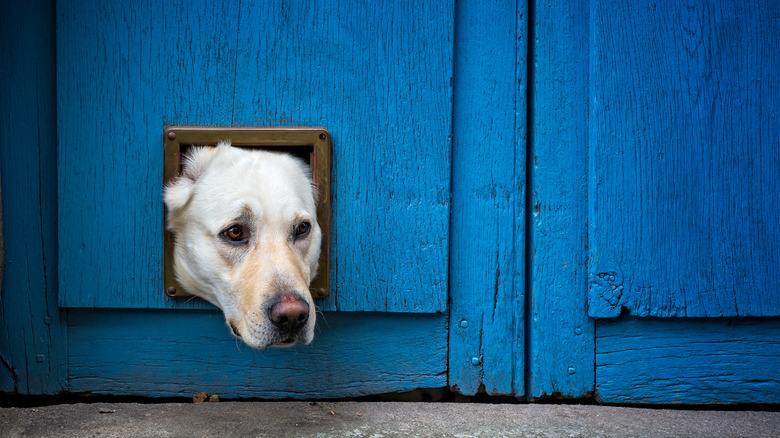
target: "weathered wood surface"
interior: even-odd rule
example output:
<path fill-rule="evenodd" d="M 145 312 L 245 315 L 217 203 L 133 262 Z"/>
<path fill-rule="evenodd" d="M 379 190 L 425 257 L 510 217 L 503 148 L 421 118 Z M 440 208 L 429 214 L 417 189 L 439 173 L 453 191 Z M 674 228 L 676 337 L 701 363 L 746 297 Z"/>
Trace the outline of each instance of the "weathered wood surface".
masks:
<path fill-rule="evenodd" d="M 593 391 L 594 324 L 587 316 L 587 208 L 588 38 L 588 5 L 584 2 L 555 2 L 547 4 L 536 2 L 531 16 L 533 32 L 533 58 L 529 60 L 529 82 L 532 87 L 529 120 L 529 240 L 526 264 L 529 268 L 527 343 L 528 396 L 532 398 L 548 395 L 579 397 L 587 395 Z"/>
<path fill-rule="evenodd" d="M 445 315 L 413 315 L 366 313 L 325 313 L 320 315 L 316 337 L 311 345 L 288 348 L 272 348 L 261 351 L 249 349 L 231 336 L 220 313 L 213 311 L 184 311 L 88 310 L 69 311 L 68 379 L 70 391 L 120 395 L 169 396 L 190 396 L 199 392 L 208 392 L 224 398 L 334 398 L 407 391 L 417 388 L 446 387 L 447 319 Z"/>
<path fill-rule="evenodd" d="M 478 0 L 459 2 L 456 7 L 453 133 L 450 291 L 451 306 L 450 321 L 449 383 L 457 392 L 473 395 L 482 389 L 489 394 L 523 394 L 524 388 L 524 260 L 525 100 L 526 19 L 524 2 Z"/>
<path fill-rule="evenodd" d="M 58 95 L 55 103 L 54 4 L 1 5 L 0 157 L 7 261 L 0 307 L 0 392 L 55 393 L 65 390 L 118 394 L 185 396 L 204 390 L 230 397 L 306 398 L 350 396 L 448 385 L 464 393 L 582 396 L 594 390 L 601 401 L 619 403 L 779 403 L 780 325 L 777 319 L 632 318 L 591 322 L 584 311 L 597 318 L 619 314 L 666 317 L 770 316 L 780 314 L 780 122 L 779 118 L 780 6 L 768 1 L 656 5 L 648 1 L 531 4 L 481 0 L 438 3 L 272 2 L 259 8 L 244 2 L 60 2 L 57 6 Z M 315 344 L 286 350 L 251 351 L 230 337 L 220 314 L 195 302 L 168 302 L 160 292 L 162 126 L 174 123 L 226 125 L 319 125 L 331 129 L 334 139 L 333 297 L 319 304 L 322 309 L 445 313 L 450 290 L 450 315 L 324 314 Z M 57 306 L 57 271 L 62 285 L 61 303 L 71 307 L 170 308 L 166 310 L 70 309 L 68 328 Z"/>
<path fill-rule="evenodd" d="M 5 256 L 5 269 L 0 300 L 0 392 L 15 392 L 25 394 L 51 394 L 60 392 L 65 387 L 65 332 L 57 302 L 56 274 L 57 270 L 56 129 L 56 113 L 54 23 L 54 3 L 46 1 L 21 2 L 4 0 L 0 5 L 0 171 L 2 178 Z"/>
<path fill-rule="evenodd" d="M 62 0 L 57 7 L 60 248 L 60 303 L 65 306 L 150 308 L 189 307 L 193 304 L 167 302 L 162 293 L 162 260 L 162 133 L 164 124 L 263 126 L 325 126 L 333 135 L 333 184 L 332 297 L 320 304 L 323 309 L 442 313 L 447 307 L 447 285 L 452 99 L 451 95 L 453 2 L 262 2 L 111 2 Z"/>
<path fill-rule="evenodd" d="M 632 318 L 617 321 L 607 320 L 597 321 L 596 378 L 597 399 L 610 403 L 702 404 L 780 403 L 780 319 L 678 319 Z"/>
<path fill-rule="evenodd" d="M 631 315 L 669 317 L 780 316 L 780 97 L 780 3 L 773 1 L 662 3 L 647 0 L 626 2 L 592 1 L 590 38 L 591 110 L 589 155 L 590 279 L 589 315 L 596 317 L 617 316 L 624 307 Z"/>

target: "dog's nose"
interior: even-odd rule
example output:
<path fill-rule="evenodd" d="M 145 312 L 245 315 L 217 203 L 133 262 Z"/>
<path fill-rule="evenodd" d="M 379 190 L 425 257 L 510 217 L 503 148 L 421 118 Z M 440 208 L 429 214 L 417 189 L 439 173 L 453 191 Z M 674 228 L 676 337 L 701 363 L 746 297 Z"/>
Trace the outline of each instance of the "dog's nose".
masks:
<path fill-rule="evenodd" d="M 283 332 L 288 334 L 292 334 L 297 330 L 305 325 L 308 320 L 309 314 L 309 305 L 300 297 L 293 295 L 281 295 L 271 306 L 268 311 L 269 318 L 274 325 Z"/>

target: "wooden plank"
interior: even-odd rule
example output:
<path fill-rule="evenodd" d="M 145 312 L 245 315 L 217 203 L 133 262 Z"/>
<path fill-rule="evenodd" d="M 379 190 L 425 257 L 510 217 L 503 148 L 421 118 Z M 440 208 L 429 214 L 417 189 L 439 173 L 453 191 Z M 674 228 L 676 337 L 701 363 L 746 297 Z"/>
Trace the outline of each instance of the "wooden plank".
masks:
<path fill-rule="evenodd" d="M 780 160 L 780 19 L 780 2 L 770 1 L 671 3 L 662 5 L 650 0 L 628 2 L 593 1 L 591 39 L 590 225 L 590 314 L 595 317 L 617 316 L 623 308 L 632 315 L 665 317 L 780 316 Z"/>
<path fill-rule="evenodd" d="M 526 26 L 524 2 L 478 0 L 457 2 L 456 9 L 452 190 L 450 287 L 451 303 L 450 325 L 449 382 L 454 390 L 469 396 L 483 391 L 489 394 L 523 395 L 524 303 L 523 289 L 525 140 L 525 78 Z"/>
<path fill-rule="evenodd" d="M 590 394 L 594 387 L 594 323 L 587 317 L 587 240 L 588 86 L 588 38 L 589 14 L 587 2 L 569 2 L 535 3 L 531 17 L 533 24 L 533 57 L 529 65 L 532 85 L 529 144 L 529 176 L 531 215 L 528 261 L 530 281 L 529 293 L 528 350 L 528 397 L 535 398 L 550 395 L 581 398 Z"/>
<path fill-rule="evenodd" d="M 324 313 L 318 322 L 319 327 L 314 341 L 311 345 L 269 349 L 261 351 L 249 349 L 230 335 L 222 315 L 213 311 L 144 311 L 75 309 L 69 311 L 69 382 L 71 391 L 118 395 L 171 396 L 189 396 L 202 391 L 218 394 L 224 398 L 338 398 L 446 386 L 447 349 L 446 342 L 447 317 L 439 314 L 417 315 L 362 313 Z"/>
<path fill-rule="evenodd" d="M 24 394 L 55 394 L 66 388 L 65 329 L 57 304 L 56 179 L 56 98 L 54 34 L 55 30 L 54 3 L 46 0 L 29 2 L 13 1 L 0 2 L 0 68 L 0 173 L 2 177 L 2 189 L 5 265 L 0 306 L 0 392 L 14 392 Z"/>
<path fill-rule="evenodd" d="M 333 223 L 331 289 L 336 292 L 320 306 L 324 309 L 412 312 L 444 312 L 447 307 L 447 268 L 450 160 L 452 43 L 452 2 L 302 2 L 165 2 L 156 0 L 139 3 L 63 1 L 58 6 L 58 63 L 60 170 L 60 237 L 62 305 L 82 307 L 189 307 L 193 305 L 167 302 L 161 291 L 162 135 L 164 124 L 267 126 L 315 125 L 327 127 L 333 135 Z"/>
<path fill-rule="evenodd" d="M 605 320 L 597 322 L 596 379 L 598 400 L 609 403 L 720 404 L 747 403 L 780 403 L 780 382 L 777 371 L 780 366 L 780 319 L 678 319 L 674 320 L 629 318 L 625 320 Z"/>

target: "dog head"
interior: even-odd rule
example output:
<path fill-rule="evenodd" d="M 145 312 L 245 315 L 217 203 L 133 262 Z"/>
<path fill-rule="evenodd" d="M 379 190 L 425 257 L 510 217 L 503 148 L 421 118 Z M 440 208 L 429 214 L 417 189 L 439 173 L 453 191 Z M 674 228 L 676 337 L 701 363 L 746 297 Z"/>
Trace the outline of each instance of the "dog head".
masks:
<path fill-rule="evenodd" d="M 301 161 L 287 154 L 235 148 L 224 142 L 215 147 L 191 148 L 185 156 L 182 175 L 165 188 L 164 199 L 168 212 L 167 228 L 174 234 L 174 270 L 177 280 L 188 292 L 201 297 L 220 308 L 232 333 L 253 348 L 291 345 L 297 342 L 308 344 L 314 339 L 315 309 L 308 287 L 316 273 L 322 235 L 316 218 L 315 193 L 308 167 Z"/>

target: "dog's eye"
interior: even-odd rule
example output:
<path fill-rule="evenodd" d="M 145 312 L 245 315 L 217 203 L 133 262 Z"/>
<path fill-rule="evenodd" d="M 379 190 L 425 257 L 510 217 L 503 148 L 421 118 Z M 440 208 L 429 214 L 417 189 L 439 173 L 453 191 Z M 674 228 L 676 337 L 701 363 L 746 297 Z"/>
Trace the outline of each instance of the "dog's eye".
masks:
<path fill-rule="evenodd" d="M 295 238 L 297 239 L 305 237 L 309 232 L 311 228 L 311 224 L 307 221 L 303 221 L 296 226 L 294 232 Z"/>
<path fill-rule="evenodd" d="M 227 229 L 222 232 L 222 236 L 227 239 L 234 242 L 240 242 L 245 240 L 244 233 L 241 227 L 237 225 L 233 225 Z"/>

